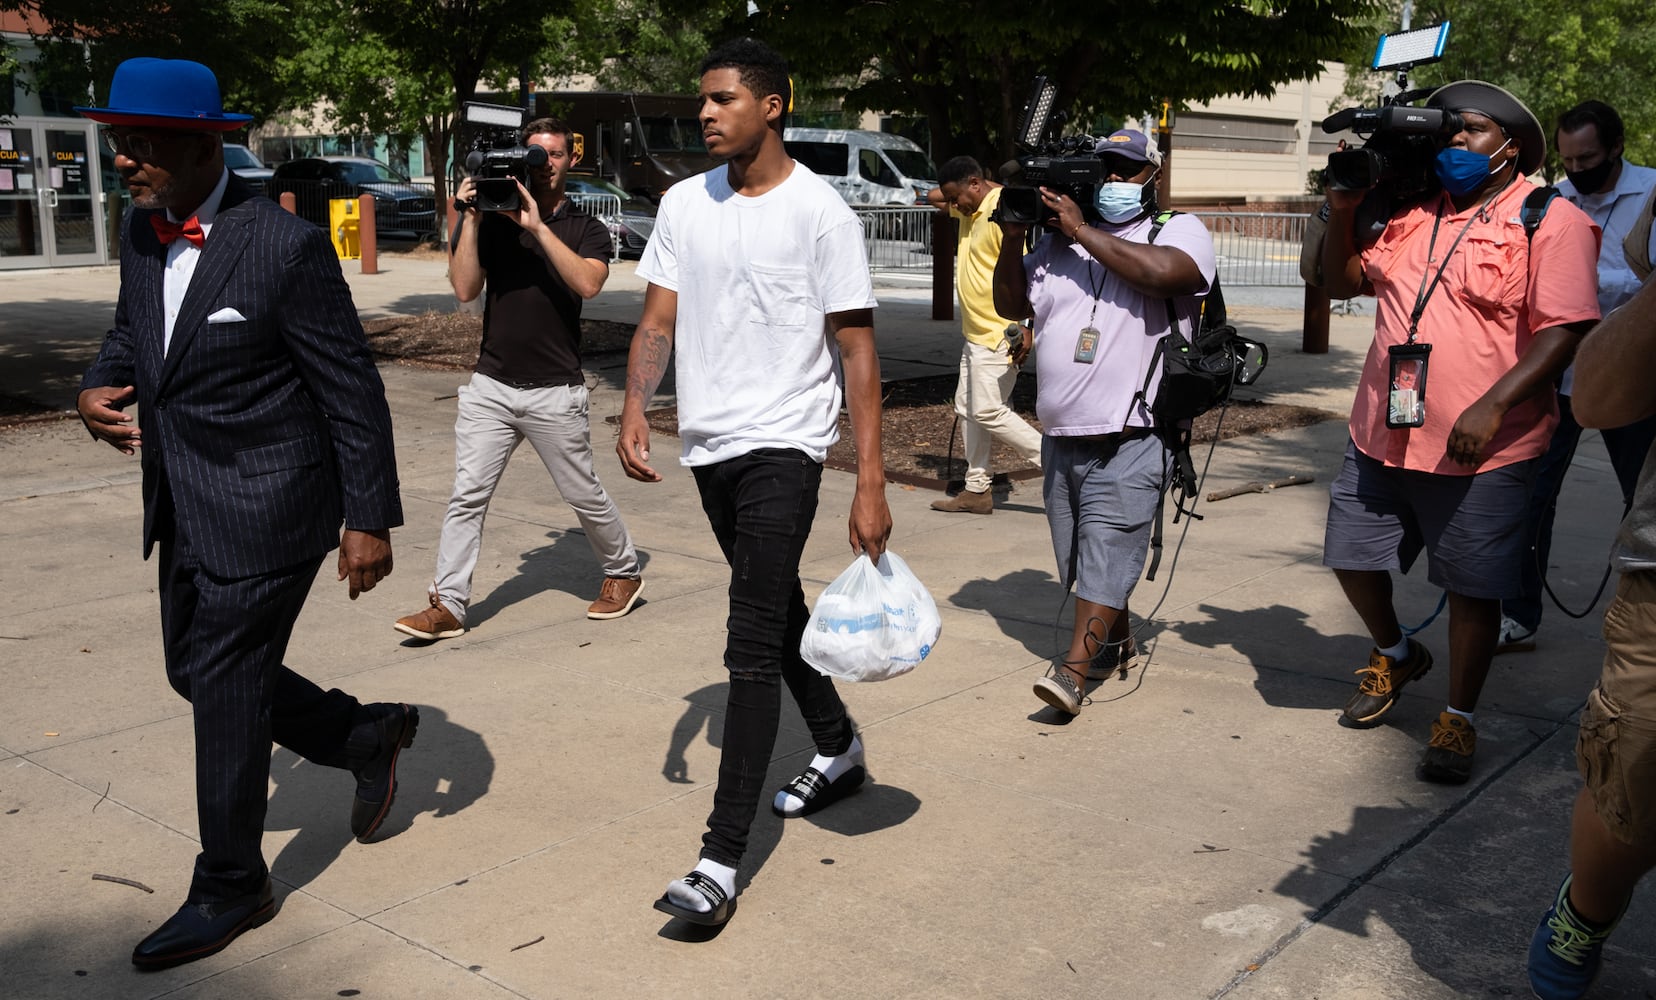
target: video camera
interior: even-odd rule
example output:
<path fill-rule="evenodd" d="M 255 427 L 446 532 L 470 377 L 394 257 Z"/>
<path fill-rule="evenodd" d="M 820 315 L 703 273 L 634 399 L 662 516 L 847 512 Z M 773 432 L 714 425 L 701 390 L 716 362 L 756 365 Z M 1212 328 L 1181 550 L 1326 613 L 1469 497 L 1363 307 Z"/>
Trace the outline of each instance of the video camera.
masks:
<path fill-rule="evenodd" d="M 1065 116 L 1054 113 L 1053 105 L 1057 87 L 1044 76 L 1037 76 L 1023 111 L 1014 141 L 1020 148 L 1030 151 L 1001 166 L 999 173 L 1006 185 L 990 221 L 1051 225 L 1057 216 L 1042 204 L 1038 188 L 1043 186 L 1066 194 L 1078 204 L 1088 221 L 1098 221 L 1094 201 L 1095 188 L 1107 177 L 1102 161 L 1094 154 L 1098 139 L 1084 134 L 1048 139 L 1054 121 L 1061 123 Z"/>
<path fill-rule="evenodd" d="M 1350 130 L 1366 138 L 1363 147 L 1330 153 L 1324 181 L 1333 190 L 1370 192 L 1358 212 L 1356 233 L 1360 246 L 1372 245 L 1391 216 L 1402 207 L 1436 194 L 1440 186 L 1433 169 L 1434 159 L 1446 140 L 1461 130 L 1464 124 L 1459 114 L 1439 108 L 1413 106 L 1415 102 L 1430 95 L 1433 88 L 1407 90 L 1409 68 L 1441 59 L 1451 24 L 1443 23 L 1381 36 L 1372 65 L 1374 69 L 1396 69 L 1399 92 L 1376 108 L 1347 108 L 1324 119 L 1320 126 L 1326 134 Z"/>
<path fill-rule="evenodd" d="M 456 211 L 474 207 L 481 211 L 516 212 L 522 207 L 517 183 L 530 187 L 530 170 L 544 167 L 548 161 L 546 151 L 542 147 L 522 145 L 520 135 L 526 116 L 523 108 L 467 102 L 463 110 L 463 120 L 472 130 L 470 149 L 465 158 L 466 170 L 475 181 L 475 194 L 471 203 L 455 200 Z"/>

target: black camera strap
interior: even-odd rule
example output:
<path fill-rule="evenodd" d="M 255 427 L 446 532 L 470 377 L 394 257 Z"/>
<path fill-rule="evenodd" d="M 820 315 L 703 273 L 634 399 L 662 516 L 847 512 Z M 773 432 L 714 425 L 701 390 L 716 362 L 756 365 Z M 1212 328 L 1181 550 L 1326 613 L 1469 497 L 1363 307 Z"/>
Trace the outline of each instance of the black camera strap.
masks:
<path fill-rule="evenodd" d="M 1415 304 L 1410 316 L 1407 343 L 1415 344 L 1418 325 L 1430 296 L 1438 286 L 1453 254 L 1473 223 L 1483 216 L 1492 202 L 1504 187 L 1488 195 L 1470 216 L 1444 254 L 1435 274 L 1431 274 L 1429 266 L 1423 275 Z M 1428 250 L 1428 265 L 1435 259 L 1435 245 L 1442 219 L 1442 201 L 1438 205 Z"/>

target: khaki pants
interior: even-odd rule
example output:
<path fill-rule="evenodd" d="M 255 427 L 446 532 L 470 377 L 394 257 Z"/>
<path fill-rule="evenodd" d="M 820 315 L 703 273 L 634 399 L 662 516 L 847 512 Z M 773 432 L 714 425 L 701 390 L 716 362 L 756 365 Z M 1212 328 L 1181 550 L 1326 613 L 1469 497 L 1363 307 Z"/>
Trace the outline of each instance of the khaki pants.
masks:
<path fill-rule="evenodd" d="M 1042 435 L 1006 405 L 1016 382 L 1018 369 L 1012 366 L 1004 345 L 991 349 L 967 341 L 963 345 L 954 411 L 963 419 L 963 445 L 966 464 L 965 489 L 980 494 L 990 489 L 991 476 L 988 468 L 993 440 L 996 436 L 1015 449 L 1025 462 L 1040 467 Z"/>

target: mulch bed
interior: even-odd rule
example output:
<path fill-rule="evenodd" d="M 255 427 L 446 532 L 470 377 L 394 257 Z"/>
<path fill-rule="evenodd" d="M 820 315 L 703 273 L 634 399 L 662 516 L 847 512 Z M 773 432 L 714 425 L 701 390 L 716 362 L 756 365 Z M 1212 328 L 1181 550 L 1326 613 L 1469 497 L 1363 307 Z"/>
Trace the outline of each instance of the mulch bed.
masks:
<path fill-rule="evenodd" d="M 885 383 L 882 440 L 887 478 L 896 483 L 939 489 L 957 485 L 964 474 L 961 436 L 952 406 L 957 376 L 953 373 Z M 476 363 L 482 329 L 480 315 L 428 312 L 419 315 L 387 317 L 363 323 L 376 360 L 426 369 L 467 371 Z M 1224 414 L 1221 439 L 1306 426 L 1342 415 L 1307 407 L 1252 401 L 1234 401 Z M 583 355 L 588 359 L 626 354 L 634 329 L 633 325 L 597 320 L 583 320 Z M 47 407 L 24 397 L 0 394 L 0 429 L 73 416 L 73 411 Z M 990 462 L 999 482 L 1036 478 L 1040 470 L 1024 465 L 1012 450 L 996 442 Z M 832 468 L 854 472 L 857 461 L 848 417 L 840 416 L 840 442 L 831 449 L 826 465 Z M 1035 376 L 1027 370 L 1019 375 L 1011 400 L 1012 408 L 1035 426 Z M 646 414 L 654 432 L 677 436 L 676 409 L 667 406 Z M 1192 437 L 1199 443 L 1211 441 L 1220 416 L 1216 411 L 1196 420 Z"/>

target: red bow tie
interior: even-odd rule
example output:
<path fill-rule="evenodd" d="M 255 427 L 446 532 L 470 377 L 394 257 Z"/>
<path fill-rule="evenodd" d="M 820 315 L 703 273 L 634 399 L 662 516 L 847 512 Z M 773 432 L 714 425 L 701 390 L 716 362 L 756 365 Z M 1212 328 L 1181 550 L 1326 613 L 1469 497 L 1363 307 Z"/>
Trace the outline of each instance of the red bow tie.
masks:
<path fill-rule="evenodd" d="M 185 239 L 198 248 L 202 247 L 206 238 L 197 218 L 193 216 L 181 223 L 175 223 L 168 220 L 162 215 L 158 214 L 150 217 L 151 223 L 157 237 L 163 245 L 169 245 L 181 237 Z"/>

